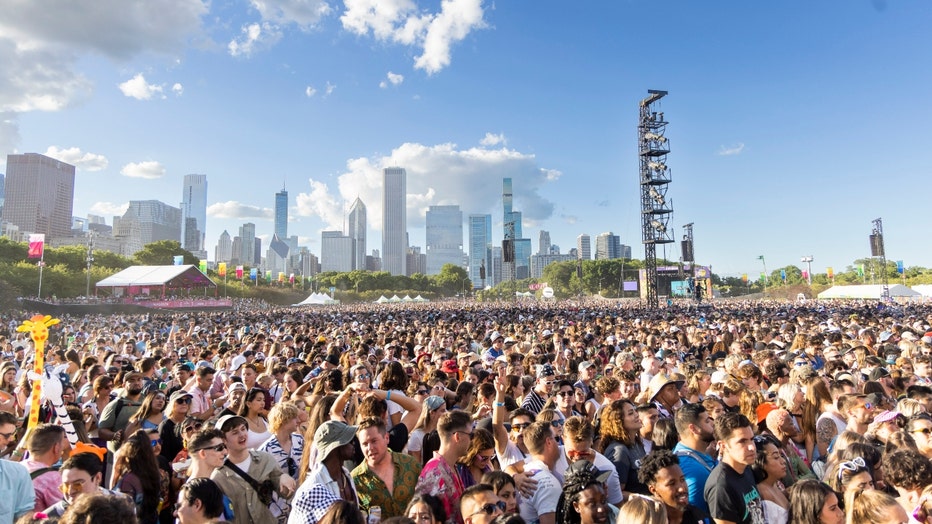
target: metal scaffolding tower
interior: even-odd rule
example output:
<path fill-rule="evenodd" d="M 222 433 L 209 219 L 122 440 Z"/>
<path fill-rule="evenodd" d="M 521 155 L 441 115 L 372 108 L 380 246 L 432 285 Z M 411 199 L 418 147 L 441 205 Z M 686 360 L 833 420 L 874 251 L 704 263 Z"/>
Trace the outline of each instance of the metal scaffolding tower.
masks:
<path fill-rule="evenodd" d="M 673 210 L 672 203 L 666 198 L 671 178 L 670 170 L 666 164 L 666 159 L 669 152 L 668 139 L 664 136 L 667 123 L 662 112 L 654 111 L 653 104 L 666 95 L 666 91 L 648 90 L 649 96 L 640 102 L 638 133 L 639 170 L 642 221 L 642 242 L 645 248 L 646 297 L 648 307 L 655 308 L 659 306 L 656 252 L 656 245 L 674 242 L 669 225 Z"/>
<path fill-rule="evenodd" d="M 888 280 L 887 261 L 885 254 L 882 219 L 879 218 L 872 221 L 872 234 L 870 235 L 871 253 L 871 257 L 880 257 L 880 262 L 882 282 L 882 289 L 881 300 L 885 302 L 890 300 L 890 296 Z"/>

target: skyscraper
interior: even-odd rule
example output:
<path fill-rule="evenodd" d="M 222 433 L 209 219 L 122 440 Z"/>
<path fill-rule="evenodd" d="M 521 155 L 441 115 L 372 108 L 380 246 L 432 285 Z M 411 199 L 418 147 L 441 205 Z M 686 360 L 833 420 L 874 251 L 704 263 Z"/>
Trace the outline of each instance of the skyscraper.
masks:
<path fill-rule="evenodd" d="M 407 236 L 406 221 L 406 172 L 404 168 L 385 168 L 383 172 L 383 221 L 382 244 L 382 269 L 393 275 L 406 275 Z"/>
<path fill-rule="evenodd" d="M 611 232 L 605 232 L 598 235 L 596 239 L 596 249 L 595 260 L 608 260 L 617 259 L 622 257 L 620 238 Z"/>
<path fill-rule="evenodd" d="M 346 272 L 351 270 L 352 262 L 352 242 L 349 236 L 344 235 L 342 231 L 322 231 L 320 264 L 322 272 L 334 271 L 339 272 Z"/>
<path fill-rule="evenodd" d="M 453 264 L 461 268 L 463 257 L 463 215 L 458 205 L 445 205 L 441 206 L 430 206 L 426 214 L 426 271 L 428 276 L 439 274 L 444 264 Z"/>
<path fill-rule="evenodd" d="M 539 233 L 539 246 L 538 255 L 546 255 L 550 254 L 551 244 L 551 239 L 549 231 L 541 230 Z"/>
<path fill-rule="evenodd" d="M 227 230 L 224 230 L 220 236 L 215 251 L 215 262 L 223 262 L 230 263 L 233 257 L 233 249 L 232 240 Z"/>
<path fill-rule="evenodd" d="M 531 239 L 523 239 L 522 224 L 522 215 L 520 211 L 514 211 L 512 205 L 513 199 L 511 178 L 503 178 L 503 218 L 504 232 L 502 270 L 503 279 L 507 280 L 528 278 L 530 269 Z"/>
<path fill-rule="evenodd" d="M 474 289 L 481 289 L 483 285 L 493 285 L 493 268 L 491 256 L 492 238 L 492 215 L 469 214 L 468 234 L 469 276 L 473 284 Z M 484 266 L 485 270 L 485 279 L 482 278 L 480 268 Z"/>
<path fill-rule="evenodd" d="M 257 261 L 255 253 L 255 223 L 246 223 L 239 227 L 239 236 L 241 243 L 241 251 L 239 254 L 239 263 L 248 266 L 257 266 Z"/>
<path fill-rule="evenodd" d="M 5 175 L 0 172 L 0 216 L 2 216 L 2 211 L 4 200 L 4 195 L 5 191 L 4 187 L 5 183 Z"/>
<path fill-rule="evenodd" d="M 187 174 L 183 180 L 183 197 L 181 205 L 182 216 L 180 241 L 183 248 L 199 256 L 203 254 L 202 258 L 206 258 L 206 247 L 205 243 L 207 196 L 207 178 L 205 174 Z"/>
<path fill-rule="evenodd" d="M 288 209 L 288 191 L 283 187 L 281 191 L 275 194 L 274 219 L 274 234 L 278 236 L 281 239 L 287 239 Z"/>
<path fill-rule="evenodd" d="M 182 213 L 180 209 L 156 200 L 146 200 L 144 201 L 130 201 L 128 208 L 122 217 L 114 217 L 113 234 L 122 243 L 122 255 L 131 256 L 150 243 L 162 240 L 169 240 L 176 241 L 180 237 Z"/>
<path fill-rule="evenodd" d="M 591 240 L 589 234 L 582 234 L 577 237 L 577 250 L 579 258 L 583 260 L 591 260 Z"/>
<path fill-rule="evenodd" d="M 352 270 L 366 270 L 366 242 L 367 220 L 367 210 L 365 205 L 358 196 L 351 206 L 348 218 L 348 235 L 352 242 Z"/>
<path fill-rule="evenodd" d="M 74 193 L 75 167 L 66 163 L 35 153 L 7 155 L 7 171 L 4 192 L 5 196 L 1 219 L 16 226 L 24 233 L 42 233 L 47 235 L 47 239 L 71 236 Z"/>

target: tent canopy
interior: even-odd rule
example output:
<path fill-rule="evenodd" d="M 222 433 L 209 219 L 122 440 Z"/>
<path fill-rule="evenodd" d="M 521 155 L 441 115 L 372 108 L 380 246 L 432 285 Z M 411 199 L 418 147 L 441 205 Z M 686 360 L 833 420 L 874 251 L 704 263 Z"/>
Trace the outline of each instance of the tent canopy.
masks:
<path fill-rule="evenodd" d="M 199 288 L 208 287 L 215 288 L 216 284 L 193 265 L 169 265 L 167 266 L 132 266 L 102 280 L 96 284 L 96 288 L 116 288 L 164 286 L 168 288 Z"/>
<path fill-rule="evenodd" d="M 315 305 L 334 304 L 337 302 L 328 295 L 321 293 L 313 293 L 303 301 L 293 306 Z"/>
<path fill-rule="evenodd" d="M 818 299 L 880 299 L 882 294 L 883 285 L 873 284 L 875 285 L 860 285 L 834 286 L 818 294 Z M 916 297 L 921 296 L 920 293 L 900 284 L 889 285 L 890 297 Z"/>

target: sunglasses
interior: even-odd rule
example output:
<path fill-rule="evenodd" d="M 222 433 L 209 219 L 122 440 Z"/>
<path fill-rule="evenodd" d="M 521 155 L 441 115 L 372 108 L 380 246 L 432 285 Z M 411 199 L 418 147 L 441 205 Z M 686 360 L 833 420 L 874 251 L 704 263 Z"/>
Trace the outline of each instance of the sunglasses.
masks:
<path fill-rule="evenodd" d="M 558 396 L 565 397 L 569 397 L 574 395 L 576 393 L 573 391 L 561 391 L 557 393 Z"/>
<path fill-rule="evenodd" d="M 470 518 L 481 513 L 491 516 L 497 512 L 504 512 L 506 505 L 504 501 L 500 501 L 495 503 L 489 503 L 482 506 L 479 511 L 467 517 Z"/>
<path fill-rule="evenodd" d="M 222 452 L 222 451 L 226 450 L 226 445 L 225 443 L 221 443 L 215 446 L 208 446 L 194 450 L 191 452 L 195 452 L 203 450 L 210 450 L 218 452 Z"/>
<path fill-rule="evenodd" d="M 150 440 L 152 448 L 158 446 L 162 444 L 162 440 L 160 439 L 153 439 L 155 440 Z"/>
<path fill-rule="evenodd" d="M 563 427 L 564 425 L 564 420 L 561 419 L 557 420 L 556 419 L 552 421 L 551 420 L 550 425 L 555 428 Z"/>
<path fill-rule="evenodd" d="M 183 397 L 175 400 L 176 405 L 177 404 L 190 404 L 193 400 L 189 397 Z"/>
<path fill-rule="evenodd" d="M 511 424 L 511 430 L 515 430 L 522 431 L 531 425 L 531 423 L 517 423 L 515 424 Z"/>
<path fill-rule="evenodd" d="M 910 433 L 921 433 L 926 436 L 928 437 L 932 432 L 932 427 L 926 427 L 924 428 L 911 430 Z"/>
<path fill-rule="evenodd" d="M 838 467 L 838 479 L 841 480 L 844 472 L 847 471 L 854 473 L 856 473 L 862 470 L 866 470 L 867 466 L 865 460 L 861 457 L 857 457 L 850 461 L 840 463 Z"/>
<path fill-rule="evenodd" d="M 287 467 L 289 476 L 294 477 L 297 472 L 298 466 L 295 460 L 291 457 L 286 457 L 286 463 Z"/>
<path fill-rule="evenodd" d="M 456 431 L 453 433 L 458 433 L 467 435 L 471 440 L 473 436 L 473 432 L 461 431 Z"/>
<path fill-rule="evenodd" d="M 425 395 L 429 393 L 429 390 L 424 390 L 420 389 L 416 391 L 417 396 L 418 395 Z"/>

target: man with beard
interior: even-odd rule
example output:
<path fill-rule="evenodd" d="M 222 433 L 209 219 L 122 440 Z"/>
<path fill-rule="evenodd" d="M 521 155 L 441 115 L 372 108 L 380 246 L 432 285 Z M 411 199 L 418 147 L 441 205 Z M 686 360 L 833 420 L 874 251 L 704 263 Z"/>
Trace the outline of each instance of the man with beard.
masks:
<path fill-rule="evenodd" d="M 640 482 L 646 485 L 653 496 L 665 505 L 669 524 L 674 524 L 703 522 L 707 515 L 696 507 L 689 504 L 688 490 L 686 480 L 676 455 L 666 450 L 654 450 L 643 459 L 638 474 Z"/>
<path fill-rule="evenodd" d="M 743 414 L 726 412 L 715 419 L 714 432 L 722 458 L 721 462 L 713 468 L 708 477 L 705 489 L 705 497 L 709 505 L 710 514 L 716 524 L 764 524 L 762 499 L 750 467 L 755 462 L 757 454 L 751 422 Z"/>
<path fill-rule="evenodd" d="M 840 399 L 840 410 L 847 420 L 846 430 L 852 431 L 862 435 L 866 434 L 869 425 L 873 420 L 873 405 L 867 401 L 867 396 L 863 394 L 851 394 Z"/>
<path fill-rule="evenodd" d="M 712 420 L 702 404 L 685 404 L 677 412 L 675 418 L 675 425 L 680 438 L 673 451 L 678 458 L 680 467 L 684 475 L 688 491 L 689 503 L 703 511 L 708 512 L 708 505 L 704 497 L 705 486 L 710 473 L 717 463 L 716 459 L 707 453 L 714 439 Z"/>
<path fill-rule="evenodd" d="M 412 456 L 405 453 L 395 453 L 388 448 L 389 439 L 385 422 L 382 418 L 371 417 L 362 420 L 357 427 L 357 434 L 365 459 L 351 473 L 360 503 L 360 508 L 367 512 L 373 505 L 381 508 L 383 519 L 404 515 L 405 508 L 413 496 L 421 468 L 419 461 Z"/>
<path fill-rule="evenodd" d="M 98 425 L 99 437 L 107 442 L 107 447 L 112 453 L 116 453 L 124 437 L 122 429 L 128 426 L 130 417 L 135 414 L 141 404 L 140 398 L 144 385 L 143 377 L 140 373 L 133 372 L 125 374 L 122 395 L 118 397 L 106 405 L 101 415 Z"/>

